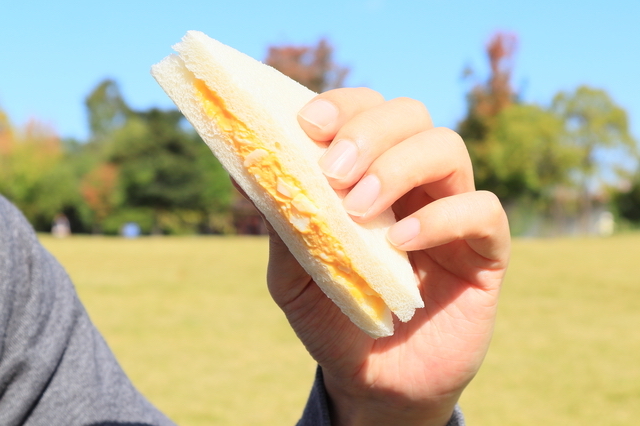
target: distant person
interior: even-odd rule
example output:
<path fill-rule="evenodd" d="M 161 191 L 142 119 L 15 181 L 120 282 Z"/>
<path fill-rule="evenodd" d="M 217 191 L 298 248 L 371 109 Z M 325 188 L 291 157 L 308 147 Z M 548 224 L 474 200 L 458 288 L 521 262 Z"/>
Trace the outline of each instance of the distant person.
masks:
<path fill-rule="evenodd" d="M 607 211 L 602 211 L 598 216 L 596 223 L 597 232 L 599 236 L 606 237 L 613 235 L 615 228 L 615 220 L 614 216 L 611 212 Z"/>
<path fill-rule="evenodd" d="M 509 257 L 510 239 L 506 216 L 495 195 L 475 191 L 469 158 L 462 140 L 451 130 L 433 128 L 427 110 L 416 101 L 401 99 L 384 102 L 380 95 L 368 89 L 339 89 L 321 94 L 300 112 L 300 125 L 313 139 L 343 141 L 333 145 L 320 162 L 333 186 L 355 185 L 364 174 L 375 175 L 381 184 L 373 190 L 361 188 L 352 193 L 350 211 L 364 211 L 374 202 L 393 205 L 402 220 L 390 231 L 389 240 L 410 253 L 425 303 L 410 322 L 397 324 L 394 336 L 373 341 L 353 325 L 315 285 L 274 232 L 270 231 L 270 256 L 266 283 L 276 303 L 282 308 L 298 337 L 318 364 L 316 380 L 299 425 L 464 425 L 463 417 L 456 405 L 461 393 L 479 369 L 489 345 L 495 319 L 498 295 Z M 0 425 L 173 425 L 134 389 L 83 308 L 64 269 L 42 248 L 28 223 L 11 204 L 0 197 L 0 336 Z"/>
<path fill-rule="evenodd" d="M 54 237 L 61 238 L 67 237 L 71 234 L 70 225 L 68 218 L 63 214 L 59 214 L 55 216 L 52 224 L 52 228 L 51 232 Z"/>
<path fill-rule="evenodd" d="M 133 239 L 139 237 L 141 233 L 140 227 L 137 223 L 133 222 L 127 222 L 122 226 L 121 230 L 121 234 L 124 238 Z"/>

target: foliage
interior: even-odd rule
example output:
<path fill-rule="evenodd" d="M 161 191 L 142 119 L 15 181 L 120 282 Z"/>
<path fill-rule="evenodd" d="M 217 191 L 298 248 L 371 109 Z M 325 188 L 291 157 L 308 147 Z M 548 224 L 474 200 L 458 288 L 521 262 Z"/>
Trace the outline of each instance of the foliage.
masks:
<path fill-rule="evenodd" d="M 114 79 L 104 79 L 85 98 L 90 136 L 86 141 L 62 140 L 48 127 L 34 120 L 22 128 L 15 128 L 0 109 L 0 192 L 18 205 L 38 231 L 48 231 L 55 216 L 64 213 L 70 221 L 73 232 L 117 233 L 123 224 L 130 221 L 137 222 L 144 233 L 228 233 L 246 218 L 246 212 L 234 222 L 232 205 L 238 196 L 233 189 L 227 174 L 197 134 L 188 124 L 179 111 L 152 109 L 136 111 L 128 105 Z M 333 48 L 325 39 L 312 46 L 272 46 L 266 62 L 318 92 L 341 86 L 348 72 L 348 68 L 337 65 L 333 59 Z"/>
<path fill-rule="evenodd" d="M 636 159 L 638 155 L 638 146 L 629 131 L 627 114 L 624 109 L 617 105 L 604 90 L 591 88 L 583 85 L 572 92 L 560 92 L 554 97 L 551 110 L 564 120 L 567 142 L 577 148 L 580 156 L 578 169 L 580 182 L 586 190 L 593 189 L 589 187 L 599 185 L 606 179 L 614 179 L 627 177 L 628 173 L 616 163 L 609 164 L 603 159 L 612 154 L 617 158 L 629 158 Z"/>
<path fill-rule="evenodd" d="M 562 133 L 562 122 L 558 117 L 536 105 L 514 104 L 503 109 L 495 118 L 484 139 L 475 142 L 472 153 L 476 171 L 476 178 L 480 187 L 490 188 L 503 200 L 512 201 L 525 196 L 538 199 L 550 196 L 550 191 L 556 186 L 569 182 L 569 172 L 576 162 L 576 155 L 572 147 L 560 143 L 559 137 Z"/>
<path fill-rule="evenodd" d="M 87 141 L 61 140 L 51 128 L 34 119 L 21 127 L 15 127 L 0 109 L 0 192 L 19 206 L 39 231 L 49 230 L 52 218 L 61 213 L 67 215 L 74 231 L 116 233 L 128 221 L 136 221 L 145 233 L 192 233 L 263 232 L 260 216 L 232 187 L 226 173 L 206 146 L 177 110 L 135 110 L 127 104 L 115 80 L 107 79 L 98 84 L 86 99 L 90 137 Z M 498 32 L 485 47 L 490 71 L 486 78 L 478 79 L 470 69 L 466 74 L 474 79 L 467 95 L 467 112 L 457 129 L 467 144 L 473 164 L 477 188 L 494 191 L 506 206 L 512 219 L 523 218 L 514 228 L 524 231 L 540 214 L 557 222 L 582 215 L 586 227 L 609 199 L 621 218 L 640 222 L 639 178 L 635 178 L 629 191 L 621 191 L 621 182 L 630 181 L 633 170 L 638 164 L 638 146 L 629 132 L 627 113 L 603 90 L 582 86 L 573 91 L 558 93 L 548 106 L 523 103 L 511 82 L 518 42 L 516 34 Z M 270 46 L 265 62 L 317 92 L 342 86 L 349 69 L 334 62 L 334 47 L 323 39 L 313 46 Z"/>
<path fill-rule="evenodd" d="M 637 173 L 630 186 L 627 191 L 621 191 L 614 194 L 612 202 L 615 209 L 620 217 L 625 220 L 630 222 L 636 226 L 640 225 L 640 173 Z"/>
<path fill-rule="evenodd" d="M 117 233 L 126 221 L 137 221 L 144 232 L 186 233 L 203 232 L 228 232 L 231 221 L 228 214 L 232 191 L 227 174 L 200 138 L 177 110 L 161 111 L 157 109 L 136 112 L 127 105 L 115 80 L 104 80 L 86 98 L 91 135 L 89 141 L 60 140 L 51 129 L 34 120 L 21 129 L 14 129 L 5 113 L 0 110 L 0 192 L 19 206 L 38 231 L 48 231 L 55 216 L 63 212 L 70 218 L 73 232 L 82 231 Z"/>
<path fill-rule="evenodd" d="M 284 74 L 297 81 L 311 90 L 319 93 L 328 90 L 342 87 L 349 70 L 348 68 L 336 64 L 333 59 L 333 47 L 326 39 L 320 39 L 316 46 L 273 46 L 269 48 L 265 63 L 275 68 Z"/>
<path fill-rule="evenodd" d="M 520 205 L 535 206 L 540 215 L 552 217 L 555 222 L 562 221 L 567 214 L 581 216 L 583 232 L 588 232 L 595 205 L 607 201 L 603 197 L 609 187 L 617 185 L 621 179 L 628 178 L 631 168 L 637 165 L 638 154 L 636 141 L 630 135 L 625 111 L 613 102 L 605 91 L 582 86 L 571 92 L 561 92 L 555 96 L 549 107 L 523 103 L 512 88 L 510 81 L 517 43 L 515 35 L 498 33 L 487 44 L 487 55 L 491 71 L 486 81 L 477 82 L 469 91 L 467 113 L 457 129 L 467 144 L 473 164 L 477 188 L 494 191 L 508 208 Z"/>
<path fill-rule="evenodd" d="M 87 97 L 85 101 L 89 117 L 89 126 L 93 140 L 100 140 L 109 137 L 114 131 L 123 126 L 133 113 L 122 97 L 118 84 L 113 79 L 106 79 L 100 83 Z"/>
<path fill-rule="evenodd" d="M 491 71 L 487 81 L 474 84 L 467 97 L 468 101 L 467 115 L 459 126 L 458 131 L 466 142 L 473 162 L 477 188 L 494 191 L 503 202 L 511 203 L 524 198 L 533 199 L 544 199 L 550 197 L 553 187 L 567 182 L 569 172 L 575 161 L 575 155 L 571 146 L 562 144 L 563 123 L 556 115 L 540 106 L 516 102 L 517 96 L 512 87 L 510 81 L 517 44 L 517 36 L 506 33 L 497 33 L 487 45 L 487 54 Z"/>
<path fill-rule="evenodd" d="M 186 125 L 183 115 L 177 110 L 162 111 L 154 108 L 146 111 L 133 111 L 122 98 L 116 83 L 112 81 L 102 82 L 86 100 L 93 131 L 91 144 L 101 160 L 84 178 L 84 196 L 94 213 L 94 219 L 99 227 L 108 232 L 117 232 L 119 228 L 118 219 L 128 218 L 143 223 L 142 230 L 156 232 L 178 232 L 217 231 L 210 226 L 211 218 L 228 208 L 231 191 L 226 173 L 196 133 Z"/>
<path fill-rule="evenodd" d="M 37 229 L 50 229 L 51 221 L 55 215 L 77 204 L 79 198 L 75 190 L 75 182 L 72 170 L 65 167 L 63 146 L 60 140 L 51 128 L 35 120 L 29 121 L 23 129 L 15 129 L 5 114 L 0 112 L 0 192 L 19 207 Z"/>
<path fill-rule="evenodd" d="M 229 181 L 221 167 L 198 136 L 193 132 L 187 132 L 180 126 L 184 117 L 177 111 L 163 111 L 155 110 L 140 114 L 114 135 L 109 152 L 109 159 L 120 167 L 121 185 L 128 204 L 133 207 L 151 208 L 158 215 L 172 211 L 190 210 L 202 213 L 201 221 L 205 221 L 207 213 L 220 212 L 228 206 L 230 190 Z"/>
<path fill-rule="evenodd" d="M 84 199 L 89 207 L 95 214 L 95 222 L 99 225 L 111 214 L 119 203 L 118 196 L 116 191 L 118 179 L 118 167 L 112 163 L 103 163 L 98 166 L 85 175 L 81 181 L 81 192 Z"/>

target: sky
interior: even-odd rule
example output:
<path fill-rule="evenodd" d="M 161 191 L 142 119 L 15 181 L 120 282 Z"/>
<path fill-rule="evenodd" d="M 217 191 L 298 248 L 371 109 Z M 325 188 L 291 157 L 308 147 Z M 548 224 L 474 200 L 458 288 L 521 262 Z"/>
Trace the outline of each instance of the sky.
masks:
<path fill-rule="evenodd" d="M 640 0 L 579 1 L 545 0 L 530 1 L 396 0 L 252 1 L 230 0 L 165 0 L 159 1 L 113 0 L 105 2 L 38 0 L 2 1 L 0 31 L 0 106 L 15 125 L 22 125 L 33 117 L 53 127 L 60 136 L 84 140 L 89 136 L 84 99 L 105 77 L 117 80 L 126 101 L 133 109 L 170 108 L 172 103 L 149 74 L 150 66 L 169 54 L 187 30 L 199 30 L 255 58 L 264 59 L 269 45 L 310 45 L 324 37 L 335 47 L 335 61 L 351 69 L 346 86 L 367 86 L 382 93 L 388 99 L 404 95 L 420 100 L 428 107 L 437 126 L 455 127 L 465 113 L 465 95 L 472 81 L 462 79 L 463 68 L 472 67 L 478 80 L 487 77 L 488 67 L 484 47 L 496 30 L 516 33 L 519 41 L 512 82 L 524 101 L 547 106 L 558 91 L 571 91 L 584 84 L 606 90 L 616 103 L 628 111 L 632 133 L 640 141 Z"/>

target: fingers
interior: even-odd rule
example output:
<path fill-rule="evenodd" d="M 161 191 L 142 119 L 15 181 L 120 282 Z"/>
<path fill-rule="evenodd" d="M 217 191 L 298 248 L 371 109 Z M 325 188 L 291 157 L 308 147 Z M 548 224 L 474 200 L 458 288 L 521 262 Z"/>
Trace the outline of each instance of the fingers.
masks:
<path fill-rule="evenodd" d="M 367 88 L 345 88 L 325 92 L 317 96 L 298 113 L 298 121 L 303 130 L 314 140 L 323 142 L 331 141 L 342 126 L 355 115 L 384 102 L 384 98 L 379 93 Z"/>
<path fill-rule="evenodd" d="M 466 240 L 468 247 L 489 263 L 496 262 L 491 268 L 506 267 L 502 263 L 508 259 L 510 240 L 509 230 L 507 218 L 499 200 L 494 194 L 486 191 L 478 191 L 459 194 L 433 201 L 414 213 L 401 220 L 389 229 L 388 238 L 396 247 L 408 251 L 426 249 L 447 244 L 456 241 Z"/>
<path fill-rule="evenodd" d="M 467 240 L 462 246 L 476 254 L 480 262 L 507 259 L 510 239 L 506 215 L 495 195 L 487 192 L 475 192 L 472 168 L 466 147 L 459 135 L 449 129 L 434 128 L 427 109 L 419 102 L 404 97 L 386 101 L 377 93 L 365 88 L 355 89 L 337 89 L 319 95 L 301 110 L 298 118 L 301 126 L 316 141 L 332 141 L 319 163 L 330 183 L 337 190 L 348 190 L 343 202 L 345 208 L 357 222 L 367 222 L 390 207 L 403 219 L 389 230 L 389 240 L 399 248 L 407 251 L 427 249 L 457 241 Z"/>
<path fill-rule="evenodd" d="M 431 119 L 427 110 L 422 103 L 408 98 L 399 98 L 384 102 L 381 98 L 371 94 L 370 89 L 341 89 L 324 93 L 302 109 L 299 117 L 302 127 L 315 140 L 334 140 L 318 163 L 334 188 L 339 190 L 349 188 L 361 178 L 373 161 L 389 148 L 422 131 L 432 127 Z M 322 128 L 312 123 L 322 122 L 331 116 L 333 121 Z M 332 114 L 327 113 L 328 108 L 333 110 Z M 321 119 L 314 117 L 316 113 Z"/>
<path fill-rule="evenodd" d="M 345 208 L 357 222 L 365 222 L 387 209 L 400 198 L 414 188 L 422 188 L 432 199 L 436 199 L 474 190 L 474 184 L 470 159 L 462 139 L 453 131 L 443 128 L 435 128 L 417 134 L 391 147 L 375 158 L 366 171 L 365 175 L 353 188 L 343 200 Z"/>

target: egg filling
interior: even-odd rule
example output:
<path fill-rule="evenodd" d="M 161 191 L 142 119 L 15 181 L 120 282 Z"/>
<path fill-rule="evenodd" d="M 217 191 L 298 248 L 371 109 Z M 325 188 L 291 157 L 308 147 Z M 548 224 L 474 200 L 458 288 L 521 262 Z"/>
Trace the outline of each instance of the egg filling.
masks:
<path fill-rule="evenodd" d="M 341 244 L 329 231 L 327 225 L 318 214 L 319 208 L 308 197 L 301 184 L 284 170 L 276 155 L 263 147 L 254 133 L 225 107 L 224 101 L 201 80 L 195 78 L 195 89 L 207 115 L 217 121 L 219 127 L 233 143 L 233 148 L 243 161 L 245 167 L 260 186 L 262 186 L 278 205 L 281 212 L 300 234 L 311 254 L 321 259 L 331 272 L 333 279 L 344 285 L 370 316 L 380 318 L 386 310 L 386 305 L 382 299 L 353 268 L 350 260 L 345 254 Z"/>

